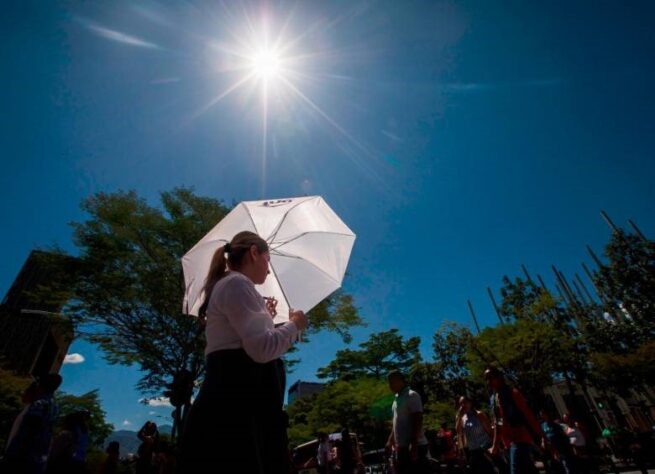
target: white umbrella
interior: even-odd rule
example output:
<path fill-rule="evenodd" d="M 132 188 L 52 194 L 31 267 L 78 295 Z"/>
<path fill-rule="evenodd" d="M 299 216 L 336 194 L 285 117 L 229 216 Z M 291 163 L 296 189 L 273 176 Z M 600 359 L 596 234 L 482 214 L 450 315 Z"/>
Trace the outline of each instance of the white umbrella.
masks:
<path fill-rule="evenodd" d="M 289 308 L 307 312 L 341 286 L 356 235 L 349 229 L 320 196 L 273 200 L 241 202 L 191 249 L 182 258 L 186 289 L 183 310 L 189 314 L 197 315 L 205 296 L 202 292 L 213 255 L 218 248 L 228 242 L 238 233 L 245 230 L 257 233 L 269 243 L 271 260 L 271 272 L 263 285 L 257 285 L 257 289 L 263 297 L 275 297 L 278 301 L 276 323 L 287 321 Z"/>

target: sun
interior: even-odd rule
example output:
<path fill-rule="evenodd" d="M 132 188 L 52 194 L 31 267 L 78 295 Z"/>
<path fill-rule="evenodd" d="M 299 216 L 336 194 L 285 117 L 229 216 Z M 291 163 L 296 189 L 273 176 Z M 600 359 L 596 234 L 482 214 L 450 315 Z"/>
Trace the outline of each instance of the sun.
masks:
<path fill-rule="evenodd" d="M 260 79 L 268 81 L 276 78 L 280 76 L 282 59 L 276 51 L 268 49 L 261 49 L 254 54 L 250 59 L 250 67 L 253 74 Z"/>
<path fill-rule="evenodd" d="M 323 21 L 311 24 L 304 30 L 294 33 L 291 27 L 291 14 L 280 25 L 273 22 L 272 17 L 264 15 L 257 20 L 244 11 L 244 20 L 241 27 L 238 20 L 239 13 L 230 11 L 227 5 L 231 2 L 225 2 L 226 16 L 235 25 L 226 29 L 232 38 L 227 40 L 221 38 L 210 41 L 211 50 L 217 53 L 218 70 L 232 76 L 222 90 L 199 109 L 193 116 L 200 115 L 241 89 L 246 89 L 244 96 L 252 99 L 259 95 L 260 100 L 247 100 L 240 103 L 259 104 L 261 111 L 261 196 L 265 195 L 266 191 L 269 132 L 269 119 L 277 116 L 276 107 L 289 105 L 290 101 L 295 101 L 323 119 L 335 131 L 352 145 L 357 154 L 363 153 L 368 159 L 377 157 L 316 103 L 304 90 L 304 86 L 315 86 L 327 78 L 342 80 L 345 76 L 317 73 L 315 66 L 337 56 L 334 50 L 305 50 L 306 44 L 312 44 L 307 37 L 316 33 L 323 26 Z"/>

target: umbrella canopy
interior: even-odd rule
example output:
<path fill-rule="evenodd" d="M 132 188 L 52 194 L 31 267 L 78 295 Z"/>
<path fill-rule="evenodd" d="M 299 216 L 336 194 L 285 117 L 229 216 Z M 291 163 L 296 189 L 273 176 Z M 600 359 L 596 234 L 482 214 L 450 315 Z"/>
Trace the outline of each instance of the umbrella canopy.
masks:
<path fill-rule="evenodd" d="M 183 311 L 196 316 L 204 299 L 203 288 L 212 258 L 216 250 L 242 231 L 253 231 L 269 243 L 271 261 L 271 272 L 263 285 L 257 285 L 257 289 L 263 297 L 275 297 L 278 301 L 276 323 L 287 321 L 289 308 L 307 312 L 341 286 L 356 235 L 349 229 L 320 196 L 305 197 L 274 200 L 241 202 L 190 250 L 182 258 L 186 289 Z"/>

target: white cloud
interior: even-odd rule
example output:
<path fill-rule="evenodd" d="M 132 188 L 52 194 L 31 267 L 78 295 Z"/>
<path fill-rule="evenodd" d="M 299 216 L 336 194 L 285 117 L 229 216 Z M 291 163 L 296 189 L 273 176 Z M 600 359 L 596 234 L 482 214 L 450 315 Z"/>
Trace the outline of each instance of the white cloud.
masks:
<path fill-rule="evenodd" d="M 149 83 L 158 85 L 161 84 L 167 84 L 171 83 L 180 82 L 180 78 L 176 77 L 166 77 L 168 78 L 164 78 L 154 79 Z"/>
<path fill-rule="evenodd" d="M 402 142 L 403 140 L 402 138 L 398 136 L 387 130 L 381 130 L 381 133 L 390 139 L 396 142 Z"/>
<path fill-rule="evenodd" d="M 76 364 L 83 363 L 85 360 L 84 356 L 78 353 L 73 353 L 71 354 L 67 354 L 64 359 L 64 364 Z"/>
<path fill-rule="evenodd" d="M 125 419 L 122 423 L 122 426 L 127 427 L 131 426 L 132 424 L 129 420 Z"/>
<path fill-rule="evenodd" d="M 137 400 L 141 403 L 151 406 L 156 407 L 160 407 L 164 406 L 168 407 L 172 407 L 172 403 L 171 405 L 169 398 L 165 397 L 153 397 L 155 398 L 151 398 L 147 399 L 145 398 Z"/>
<path fill-rule="evenodd" d="M 161 49 L 158 45 L 144 40 L 135 36 L 131 35 L 99 25 L 87 20 L 79 19 L 82 24 L 91 31 L 99 36 L 109 40 L 133 46 L 155 49 Z"/>
<path fill-rule="evenodd" d="M 524 80 L 519 81 L 480 83 L 447 83 L 442 86 L 443 90 L 447 92 L 458 93 L 462 93 L 479 92 L 497 90 L 503 88 L 528 87 L 557 87 L 565 84 L 565 81 L 559 78 L 548 78 L 544 79 Z"/>

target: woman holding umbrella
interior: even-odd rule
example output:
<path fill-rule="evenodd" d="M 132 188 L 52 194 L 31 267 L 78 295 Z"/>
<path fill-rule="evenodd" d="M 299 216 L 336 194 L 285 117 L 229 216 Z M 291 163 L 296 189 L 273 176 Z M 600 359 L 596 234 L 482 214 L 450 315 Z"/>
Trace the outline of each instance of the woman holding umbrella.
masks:
<path fill-rule="evenodd" d="M 287 420 L 282 408 L 285 388 L 285 377 L 283 364 L 280 358 L 291 346 L 300 332 L 307 326 L 307 319 L 303 311 L 290 311 L 289 322 L 274 327 L 275 303 L 265 301 L 255 288 L 255 284 L 263 284 L 269 272 L 269 250 L 266 241 L 253 232 L 240 232 L 228 243 L 218 249 L 214 254 L 204 288 L 205 299 L 200 312 L 201 317 L 206 317 L 206 376 L 199 393 L 190 411 L 182 441 L 181 472 L 206 472 L 256 474 L 278 474 L 288 472 L 288 459 L 286 430 Z"/>

